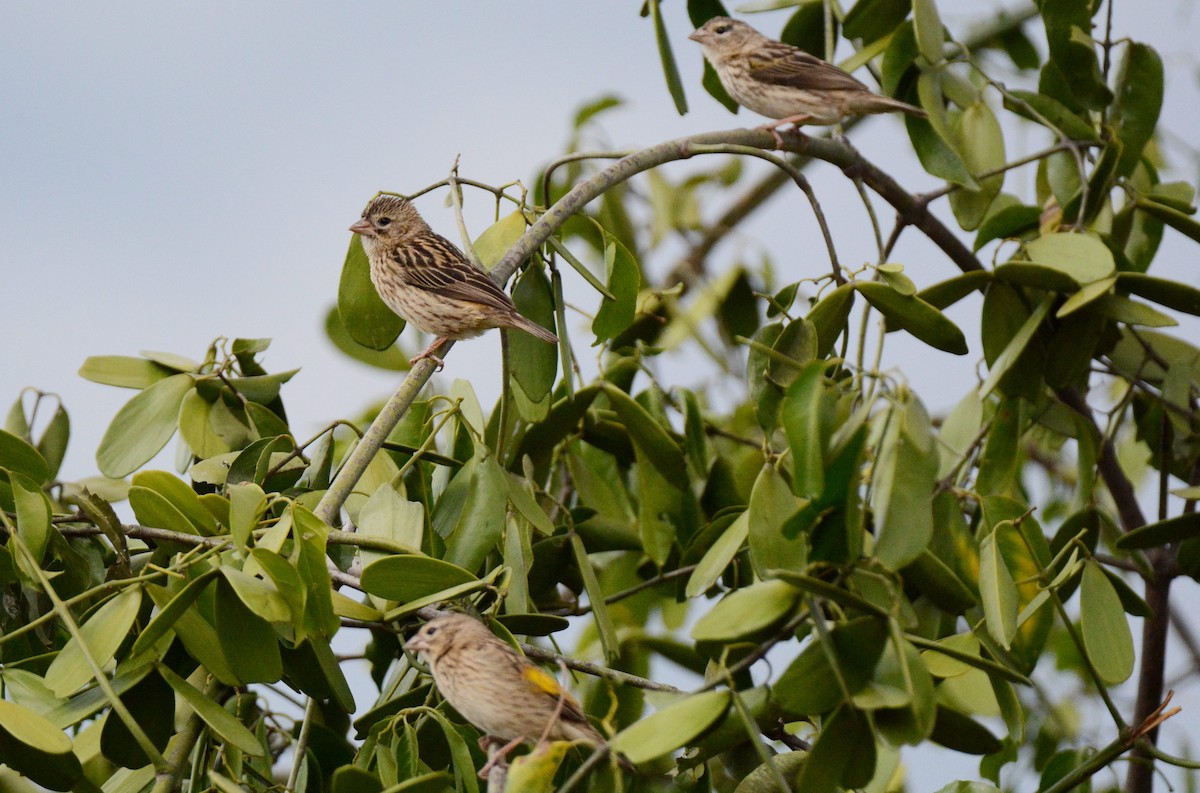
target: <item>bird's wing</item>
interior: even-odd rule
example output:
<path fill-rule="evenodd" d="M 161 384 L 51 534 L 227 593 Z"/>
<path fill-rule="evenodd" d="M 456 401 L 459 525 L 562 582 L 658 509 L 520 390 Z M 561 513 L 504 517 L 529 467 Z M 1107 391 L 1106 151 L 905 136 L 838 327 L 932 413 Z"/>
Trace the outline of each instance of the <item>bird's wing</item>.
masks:
<path fill-rule="evenodd" d="M 571 694 L 563 689 L 553 675 L 521 658 L 521 676 L 536 691 L 542 693 L 551 698 L 557 703 L 561 697 L 563 701 L 562 714 L 563 719 L 570 722 L 588 724 L 586 716 L 583 712 L 581 707 Z"/>
<path fill-rule="evenodd" d="M 399 266 L 400 275 L 406 284 L 452 299 L 474 302 L 499 310 L 508 312 L 516 310 L 509 296 L 486 274 L 467 261 L 459 249 L 439 234 L 431 234 L 424 238 L 401 247 L 393 256 Z"/>
<path fill-rule="evenodd" d="M 796 47 L 780 43 L 773 43 L 748 56 L 749 75 L 754 79 L 769 84 L 814 90 L 870 91 L 865 85 L 845 71 Z"/>

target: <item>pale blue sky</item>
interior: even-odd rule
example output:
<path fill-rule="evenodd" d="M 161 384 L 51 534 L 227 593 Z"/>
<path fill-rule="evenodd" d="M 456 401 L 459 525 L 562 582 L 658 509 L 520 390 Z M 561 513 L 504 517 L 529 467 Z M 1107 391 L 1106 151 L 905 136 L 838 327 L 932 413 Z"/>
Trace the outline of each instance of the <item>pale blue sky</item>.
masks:
<path fill-rule="evenodd" d="M 334 298 L 351 223 L 376 189 L 408 191 L 443 178 L 459 153 L 462 175 L 496 184 L 526 178 L 563 148 L 576 106 L 605 92 L 620 93 L 630 104 L 605 118 L 606 146 L 634 147 L 692 133 L 752 123 L 748 114 L 731 116 L 699 89 L 700 53 L 690 41 L 683 1 L 663 6 L 693 112 L 678 116 L 666 93 L 648 20 L 637 17 L 638 2 L 485 2 L 427 3 L 207 2 L 194 4 L 19 2 L 7 1 L 0 35 L 0 281 L 5 304 L 1 318 L 0 409 L 26 384 L 62 394 L 75 425 L 64 476 L 93 474 L 93 454 L 107 422 L 132 392 L 88 383 L 74 374 L 86 356 L 162 349 L 198 358 L 216 335 L 275 338 L 264 362 L 271 371 L 302 367 L 283 392 L 295 430 L 303 435 L 389 394 L 398 376 L 374 372 L 338 354 L 324 338 L 320 322 Z M 1190 53 L 1200 31 L 1187 1 L 1117 4 L 1117 29 L 1161 47 L 1169 70 L 1166 125 L 1190 138 L 1197 103 L 1196 60 Z M 738 250 L 766 246 L 779 268 L 800 277 L 825 268 L 816 227 L 801 197 L 786 193 L 713 256 L 718 268 Z M 890 341 L 889 356 L 935 409 L 948 407 L 966 388 L 980 354 L 977 331 L 965 325 L 972 355 L 957 359 L 900 338 Z M 873 261 L 874 249 L 854 190 L 828 167 L 811 171 L 845 262 Z M 917 165 L 899 121 L 884 117 L 854 130 L 854 144 L 914 191 L 937 186 Z M 491 334 L 455 348 L 442 377 L 470 377 L 486 403 L 499 391 L 498 336 Z M 975 760 L 946 752 L 912 759 L 918 790 L 932 790 L 956 776 L 974 776 Z M 952 276 L 953 266 L 909 234 L 895 256 L 921 286 Z M 942 1 L 943 18 L 957 36 L 966 34 L 965 21 L 1000 3 Z M 1193 685 L 1181 696 L 1187 712 L 1166 727 L 1200 736 L 1200 699 Z M 1176 276 L 1196 281 L 1195 249 L 1167 234 Z M 435 228 L 456 240 L 453 216 L 436 197 L 419 205 Z M 487 225 L 492 202 L 468 194 L 467 218 L 475 235 Z M 1010 157 L 1029 153 L 1045 141 L 1022 132 L 1008 140 Z M 768 34 L 777 34 L 787 15 L 770 13 L 749 20 Z M 1029 196 L 1032 177 L 1015 177 L 1006 189 Z M 977 309 L 968 306 L 950 315 L 961 322 Z M 1195 584 L 1184 581 L 1179 596 L 1195 596 Z M 668 379 L 690 375 L 683 367 L 667 370 Z M 1195 179 L 1191 167 L 1174 178 Z M 893 215 L 878 204 L 885 225 Z"/>

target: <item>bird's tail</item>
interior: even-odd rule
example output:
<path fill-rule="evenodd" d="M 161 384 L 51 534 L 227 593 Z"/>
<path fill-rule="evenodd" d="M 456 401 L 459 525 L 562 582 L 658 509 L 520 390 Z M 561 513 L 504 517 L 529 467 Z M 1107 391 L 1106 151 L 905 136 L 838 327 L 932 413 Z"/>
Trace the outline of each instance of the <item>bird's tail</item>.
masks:
<path fill-rule="evenodd" d="M 876 95 L 871 97 L 873 107 L 869 112 L 875 113 L 899 111 L 920 118 L 926 118 L 927 114 L 924 110 L 920 108 L 891 97 Z"/>
<path fill-rule="evenodd" d="M 513 313 L 509 318 L 508 326 L 522 330 L 543 341 L 550 344 L 558 344 L 558 338 L 555 334 L 521 315 L 517 313 Z"/>

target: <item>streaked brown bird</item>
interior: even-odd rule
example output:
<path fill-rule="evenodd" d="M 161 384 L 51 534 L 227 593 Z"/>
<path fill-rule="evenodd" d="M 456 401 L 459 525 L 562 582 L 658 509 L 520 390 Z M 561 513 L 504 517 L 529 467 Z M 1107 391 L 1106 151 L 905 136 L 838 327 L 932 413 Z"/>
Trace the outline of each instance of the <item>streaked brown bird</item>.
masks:
<path fill-rule="evenodd" d="M 497 756 L 501 758 L 519 744 L 546 741 L 577 741 L 596 746 L 604 745 L 606 741 L 588 721 L 579 703 L 550 675 L 496 636 L 482 622 L 466 614 L 445 613 L 424 624 L 404 646 L 407 651 L 423 653 L 438 689 L 446 700 L 465 718 L 489 737 L 507 743 Z M 618 758 L 630 770 L 628 761 Z"/>
<path fill-rule="evenodd" d="M 744 22 L 726 17 L 714 17 L 688 36 L 699 43 L 705 56 L 714 68 L 724 88 L 739 105 L 774 120 L 758 128 L 772 131 L 780 147 L 783 142 L 775 128 L 785 124 L 833 125 L 848 116 L 898 111 L 925 118 L 925 111 L 896 99 L 876 94 L 847 72 L 794 46 L 766 37 Z"/>
<path fill-rule="evenodd" d="M 547 343 L 557 344 L 556 335 L 519 314 L 510 296 L 485 273 L 473 265 L 454 244 L 432 230 L 411 203 L 396 195 L 379 195 L 370 203 L 350 230 L 360 235 L 370 264 L 370 276 L 375 289 L 388 307 L 418 329 L 436 336 L 435 341 L 411 360 L 412 365 L 425 358 L 433 359 L 440 369 L 443 363 L 433 351 L 445 341 L 472 338 L 491 328 L 514 328 L 522 330 Z"/>

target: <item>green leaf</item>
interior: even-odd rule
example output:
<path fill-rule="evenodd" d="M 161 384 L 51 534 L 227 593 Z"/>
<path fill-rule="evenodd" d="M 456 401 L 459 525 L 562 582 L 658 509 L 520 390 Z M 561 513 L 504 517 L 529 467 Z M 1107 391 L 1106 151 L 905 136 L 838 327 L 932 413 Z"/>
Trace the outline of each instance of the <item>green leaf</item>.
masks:
<path fill-rule="evenodd" d="M 1017 628 L 1018 593 L 1013 578 L 997 545 L 996 531 L 992 531 L 982 540 L 980 551 L 980 589 L 988 633 L 1004 648 L 1009 648 Z"/>
<path fill-rule="evenodd" d="M 1078 233 L 1055 233 L 1044 235 L 1025 244 L 1025 256 L 1029 262 L 1051 269 L 1066 276 L 1076 286 L 1107 278 L 1115 273 L 1116 268 L 1112 253 L 1104 243 L 1096 237 Z"/>
<path fill-rule="evenodd" d="M 423 556 L 392 555 L 381 558 L 364 568 L 361 578 L 361 584 L 364 591 L 386 599 L 404 603 L 428 596 L 461 584 L 478 581 L 476 577 L 469 571 L 445 561 Z"/>
<path fill-rule="evenodd" d="M 193 527 L 192 533 L 211 535 L 218 533 L 218 524 L 211 512 L 205 508 L 196 493 L 186 482 L 168 472 L 151 470 L 139 472 L 132 479 L 131 494 L 135 489 L 152 491 L 163 498 L 181 514 Z M 134 496 L 131 495 L 131 504 Z"/>
<path fill-rule="evenodd" d="M 1200 513 L 1188 513 L 1141 527 L 1120 536 L 1116 541 L 1116 547 L 1122 549 L 1134 549 L 1153 548 L 1200 536 Z"/>
<path fill-rule="evenodd" d="M 928 120 L 906 115 L 904 120 L 911 142 L 923 168 L 931 175 L 957 184 L 969 189 L 978 189 L 978 185 L 960 156 L 935 129 Z M 927 78 L 932 78 L 932 73 L 924 73 L 918 80 L 922 107 L 927 111 L 934 106 L 934 113 L 944 113 L 940 91 L 924 87 L 928 85 Z"/>
<path fill-rule="evenodd" d="M 0 467 L 25 475 L 38 487 L 44 484 L 50 477 L 50 470 L 49 465 L 43 456 L 31 445 L 23 439 L 5 430 L 0 430 Z"/>
<path fill-rule="evenodd" d="M 711 727 L 727 712 L 730 701 L 730 694 L 727 690 L 705 692 L 685 697 L 650 715 L 635 722 L 612 739 L 611 748 L 636 764 L 649 762 L 687 745 Z"/>
<path fill-rule="evenodd" d="M 247 482 L 230 486 L 227 491 L 230 502 L 230 517 L 229 524 L 230 532 L 239 547 L 244 548 L 249 544 L 253 531 L 262 517 L 267 505 L 267 496 L 257 483 Z"/>
<path fill-rule="evenodd" d="M 190 581 L 171 597 L 166 605 L 162 605 L 146 627 L 138 634 L 130 653 L 131 657 L 139 655 L 153 647 L 159 640 L 193 604 L 212 580 L 219 572 L 217 568 L 211 568 Z"/>
<path fill-rule="evenodd" d="M 1005 165 L 1006 161 L 1003 133 L 990 107 L 982 97 L 964 109 L 953 125 L 953 130 L 957 137 L 957 144 L 967 167 L 977 178 L 980 186 L 978 190 L 960 190 L 952 192 L 949 196 L 951 207 L 961 227 L 965 230 L 976 230 L 987 216 L 990 208 L 1003 187 L 1004 177 L 1002 173 L 980 179 L 981 174 L 997 170 Z"/>
<path fill-rule="evenodd" d="M 883 565 L 892 570 L 899 570 L 917 558 L 932 539 L 933 527 L 932 497 L 934 493 L 938 463 L 938 455 L 931 422 L 921 402 L 914 396 L 909 396 L 905 404 L 896 404 L 890 412 L 889 422 L 894 428 L 894 443 L 879 448 L 873 486 L 873 499 L 877 532 L 876 556 Z"/>
<path fill-rule="evenodd" d="M 518 242 L 525 232 L 526 221 L 523 213 L 518 209 L 500 219 L 482 232 L 474 241 L 472 246 L 484 269 L 489 271 L 503 258 L 504 254 Z"/>
<path fill-rule="evenodd" d="M 265 752 L 252 732 L 215 701 L 175 673 L 165 665 L 161 664 L 156 667 L 162 676 L 177 694 L 181 696 L 215 735 L 248 755 L 255 757 L 264 756 Z"/>
<path fill-rule="evenodd" d="M 129 586 L 118 593 L 93 614 L 81 628 L 80 636 L 72 637 L 50 665 L 45 674 L 45 681 L 48 688 L 61 698 L 68 696 L 93 679 L 93 671 L 86 659 L 84 647 L 98 666 L 102 668 L 112 659 L 135 621 L 141 603 L 142 591 L 140 586 Z"/>
<path fill-rule="evenodd" d="M 225 580 L 242 605 L 262 621 L 277 623 L 287 623 L 301 614 L 304 601 L 303 583 L 295 569 L 278 555 L 264 549 L 254 549 L 255 562 L 246 564 L 250 570 L 243 570 L 227 565 L 220 567 Z M 282 592 L 279 586 L 280 581 L 290 587 L 299 587 L 300 591 Z M 269 575 L 264 578 L 251 573 L 258 573 L 257 566 Z M 267 625 L 261 632 L 269 634 L 272 626 Z M 282 571 L 285 569 L 291 570 L 290 574 Z"/>
<path fill-rule="evenodd" d="M 1015 334 L 992 364 L 987 378 L 979 390 L 980 398 L 985 398 L 994 390 L 1004 376 L 1018 361 L 1046 317 L 1054 302 L 1053 296 L 1047 295 Z"/>
<path fill-rule="evenodd" d="M 230 452 L 232 449 L 228 442 L 218 433 L 211 419 L 214 405 L 205 399 L 193 388 L 185 394 L 180 407 L 179 426 L 181 435 L 196 456 L 202 459 Z"/>
<path fill-rule="evenodd" d="M 687 102 L 682 83 L 670 44 L 670 39 L 667 33 L 659 5 L 659 0 L 646 0 L 654 26 L 655 36 L 666 82 L 677 112 L 681 115 L 687 114 L 688 109 Z"/>
<path fill-rule="evenodd" d="M 172 371 L 166 367 L 147 359 L 127 356 L 89 356 L 78 371 L 79 376 L 94 382 L 121 387 L 143 389 L 171 375 Z"/>
<path fill-rule="evenodd" d="M 992 279 L 992 275 L 989 271 L 982 270 L 964 273 L 920 290 L 915 295 L 939 310 L 945 309 L 977 291 L 983 292 Z"/>
<path fill-rule="evenodd" d="M 632 324 L 635 315 L 637 299 L 641 282 L 640 267 L 631 252 L 615 237 L 605 234 L 605 265 L 607 276 L 607 287 L 614 298 L 604 297 L 592 323 L 592 330 L 598 342 L 614 339 Z"/>
<path fill-rule="evenodd" d="M 796 783 L 796 789 L 809 793 L 835 793 L 841 788 L 856 788 L 865 786 L 874 774 L 876 759 L 876 740 L 869 722 L 862 712 L 848 705 L 840 708 L 823 723 L 823 728 L 812 748 Z"/>
<path fill-rule="evenodd" d="M 1016 204 L 996 210 L 993 206 L 993 212 L 984 219 L 979 228 L 972 249 L 977 252 L 989 242 L 998 239 L 1022 238 L 1037 231 L 1042 211 L 1038 207 Z M 936 306 L 944 307 L 923 292 L 921 296 Z M 981 275 L 986 274 L 990 280 L 991 274 L 984 271 Z"/>
<path fill-rule="evenodd" d="M 9 477 L 17 520 L 17 529 L 28 550 L 34 565 L 42 565 L 51 537 L 52 530 L 51 521 L 52 506 L 46 495 L 33 481 L 18 473 L 10 472 Z M 21 566 L 32 581 L 37 581 L 37 574 L 35 570 L 24 569 L 24 554 L 18 554 L 17 558 Z M 15 548 L 10 547 L 10 551 L 17 555 Z"/>
<path fill-rule="evenodd" d="M 283 614 L 274 614 L 287 619 L 290 615 L 273 586 L 240 571 L 223 568 L 223 577 L 217 584 L 214 613 L 216 633 L 223 653 L 231 669 L 242 683 L 272 683 L 278 681 L 283 671 L 278 639 L 269 622 L 249 608 L 230 583 L 232 578 L 237 577 L 241 588 L 259 600 L 269 599 L 272 595 L 279 604 L 277 608 Z"/>
<path fill-rule="evenodd" d="M 1090 304 L 1099 302 L 1103 297 L 1111 292 L 1116 282 L 1116 276 L 1114 275 L 1086 284 L 1068 298 L 1059 308 L 1055 315 L 1059 319 L 1063 318 Z"/>
<path fill-rule="evenodd" d="M 1136 208 L 1148 214 L 1195 241 L 1200 242 L 1200 223 L 1179 210 L 1161 203 L 1147 199 L 1140 198 L 1135 201 Z"/>
<path fill-rule="evenodd" d="M 42 716 L 19 704 L 0 699 L 0 753 L 11 774 L 6 774 L 6 786 L 14 790 L 24 790 L 33 786 L 14 777 L 19 773 L 37 784 L 53 790 L 71 790 L 81 779 L 84 773 L 79 760 L 73 750 L 72 741 L 64 732 Z"/>
<path fill-rule="evenodd" d="M 816 357 L 824 359 L 829 356 L 837 339 L 847 330 L 847 321 L 855 299 L 854 285 L 846 283 L 829 292 L 818 302 L 814 305 L 805 318 L 815 329 L 817 336 Z"/>
<path fill-rule="evenodd" d="M 1129 42 L 1125 48 L 1125 52 L 1117 78 L 1116 95 L 1111 118 L 1116 124 L 1116 137 L 1123 145 L 1119 164 L 1116 171 L 1119 176 L 1129 176 L 1139 162 L 1146 146 L 1153 137 L 1163 102 L 1164 88 L 1164 70 L 1162 60 L 1154 49 L 1143 43 Z"/>
<path fill-rule="evenodd" d="M 1063 79 L 1063 86 L 1073 101 L 1090 110 L 1101 110 L 1112 101 L 1112 94 L 1105 84 L 1094 42 L 1090 36 L 1092 10 L 1090 0 L 1042 0 L 1041 15 L 1045 24 L 1050 64 L 1057 68 Z"/>
<path fill-rule="evenodd" d="M 749 512 L 744 510 L 709 548 L 691 573 L 685 591 L 685 596 L 689 598 L 697 597 L 710 589 L 716 582 L 737 554 L 747 539 L 749 528 Z"/>
<path fill-rule="evenodd" d="M 910 0 L 858 0 L 846 14 L 843 24 L 844 36 L 848 39 L 861 39 L 866 43 L 872 42 L 892 32 L 907 16 L 910 9 Z"/>
<path fill-rule="evenodd" d="M 1047 125 L 1060 131 L 1067 139 L 1095 142 L 1099 142 L 1100 138 L 1093 126 L 1056 99 L 1039 93 L 1022 90 L 1009 90 L 1005 96 L 1004 105 L 1006 109 L 1040 124 Z"/>
<path fill-rule="evenodd" d="M 1096 563 L 1090 561 L 1085 565 L 1080 590 L 1080 627 L 1085 649 L 1101 680 L 1106 684 L 1113 685 L 1124 682 L 1133 673 L 1135 654 L 1132 636 L 1118 593 L 1108 578 Z"/>
<path fill-rule="evenodd" d="M 364 505 L 359 509 L 357 520 L 358 533 L 365 537 L 386 539 L 410 553 L 419 554 L 424 540 L 426 522 L 424 505 L 419 502 L 409 501 L 400 496 L 390 484 L 385 482 L 379 485 Z M 364 548 L 359 551 L 363 566 L 368 567 L 377 561 L 394 554 L 386 551 Z"/>
<path fill-rule="evenodd" d="M 750 636 L 773 625 L 791 615 L 800 597 L 800 592 L 788 583 L 780 580 L 769 580 L 748 585 L 730 593 L 700 618 L 692 628 L 690 636 L 698 642 L 711 641 L 728 642 Z"/>
<path fill-rule="evenodd" d="M 748 530 L 750 557 L 756 575 L 765 579 L 770 568 L 778 568 L 800 572 L 806 567 L 808 552 L 808 537 L 793 523 L 797 516 L 806 512 L 810 502 L 796 497 L 775 466 L 767 464 L 762 469 L 753 487 L 747 512 L 749 525 Z"/>
<path fill-rule="evenodd" d="M 933 65 L 943 61 L 944 32 L 942 24 L 936 6 L 932 0 L 912 0 L 913 14 L 913 26 L 920 54 Z"/>
<path fill-rule="evenodd" d="M 405 321 L 389 308 L 379 296 L 370 278 L 370 266 L 359 235 L 355 234 L 352 238 L 345 259 L 338 288 L 337 309 L 342 324 L 353 341 L 372 350 L 385 350 L 392 346 L 405 326 Z"/>
<path fill-rule="evenodd" d="M 962 331 L 934 307 L 914 295 L 902 295 L 886 284 L 877 282 L 856 282 L 854 286 L 869 302 L 887 318 L 889 329 L 896 328 L 905 330 L 918 339 L 938 349 L 958 355 L 966 354 L 969 350 Z"/>
<path fill-rule="evenodd" d="M 873 617 L 866 617 L 835 625 L 829 633 L 828 642 L 820 637 L 810 643 L 788 667 L 772 687 L 772 698 L 790 714 L 810 716 L 826 713 L 863 688 L 872 677 L 888 640 L 888 620 Z M 836 674 L 831 663 L 837 663 Z"/>
<path fill-rule="evenodd" d="M 789 387 L 781 407 L 781 419 L 792 452 L 793 468 L 792 490 L 800 497 L 814 499 L 821 495 L 825 487 L 825 467 L 824 452 L 828 440 L 822 430 L 825 419 L 824 413 L 828 408 L 824 383 L 825 361 L 816 361 L 805 366 Z"/>
<path fill-rule="evenodd" d="M 510 376 L 531 403 L 540 403 L 546 401 L 557 377 L 558 348 L 522 332 L 508 334 Z M 550 330 L 554 330 L 554 299 L 550 282 L 541 268 L 530 266 L 518 278 L 513 289 L 512 297 L 518 309 L 523 316 Z"/>
<path fill-rule="evenodd" d="M 238 679 L 229 666 L 223 654 L 218 636 L 212 624 L 201 612 L 201 608 L 192 608 L 188 606 L 179 610 L 173 622 L 176 635 L 182 643 L 188 654 L 202 665 L 220 682 L 230 686 L 238 685 Z M 165 611 L 172 602 L 172 595 L 166 588 L 154 585 L 147 585 L 147 591 L 160 611 Z M 206 599 L 211 596 L 202 591 L 206 587 L 199 587 L 195 595 L 206 595 Z M 211 599 L 207 608 L 211 609 Z"/>
<path fill-rule="evenodd" d="M 660 567 L 666 563 L 675 545 L 684 507 L 684 497 L 682 491 L 665 475 L 642 445 L 634 442 L 637 463 L 638 501 L 638 527 L 642 546 L 652 561 Z"/>
<path fill-rule="evenodd" d="M 380 350 L 372 349 L 356 342 L 350 335 L 342 320 L 336 304 L 325 313 L 324 328 L 327 337 L 340 352 L 364 364 L 388 371 L 404 371 L 410 369 L 409 358 L 400 347 L 392 345 Z"/>
<path fill-rule="evenodd" d="M 1119 291 L 1131 293 L 1172 309 L 1195 315 L 1200 315 L 1200 290 L 1183 282 L 1151 276 L 1142 273 L 1122 272 L 1117 275 L 1117 287 Z"/>
<path fill-rule="evenodd" d="M 506 510 L 508 502 L 508 487 L 505 473 L 489 450 L 480 443 L 476 448 L 475 465 L 461 513 L 452 532 L 446 538 L 445 560 L 468 570 L 478 570 L 488 553 L 500 543 L 504 531 Z M 466 471 L 465 466 L 458 475 Z"/>
<path fill-rule="evenodd" d="M 1171 327 L 1180 324 L 1175 318 L 1158 311 L 1150 306 L 1129 299 L 1121 295 L 1111 294 L 1105 294 L 1093 303 L 1096 312 L 1106 318 L 1129 325 L 1148 327 Z"/>
<path fill-rule="evenodd" d="M 596 628 L 605 657 L 610 663 L 620 656 L 620 643 L 612 617 L 607 607 L 603 590 L 588 555 L 582 539 L 577 533 L 570 533 L 569 540 L 574 560 L 584 586 L 584 590 L 592 607 Z"/>
<path fill-rule="evenodd" d="M 144 389 L 122 406 L 108 427 L 97 450 L 96 459 L 101 473 L 111 478 L 123 478 L 147 462 L 163 448 L 176 430 L 182 401 L 195 384 L 192 375 L 180 373 L 166 378 Z"/>
<path fill-rule="evenodd" d="M 36 445 L 37 450 L 46 461 L 49 467 L 50 477 L 56 476 L 59 472 L 66 450 L 70 435 L 70 421 L 67 413 L 60 402 Z"/>
<path fill-rule="evenodd" d="M 290 516 L 293 523 L 292 537 L 299 549 L 294 548 L 289 560 L 296 568 L 307 589 L 304 628 L 305 635 L 317 635 L 326 639 L 332 637 L 338 630 L 340 623 L 333 610 L 330 573 L 328 568 L 327 545 L 329 526 L 301 503 L 294 502 L 284 515 L 285 519 Z"/>
<path fill-rule="evenodd" d="M 506 788 L 515 791 L 528 791 L 528 793 L 553 793 L 555 789 L 555 775 L 571 744 L 563 740 L 537 744 L 529 754 L 518 757 L 512 761 L 507 775 Z"/>
<path fill-rule="evenodd" d="M 688 483 L 686 460 L 680 446 L 648 410 L 614 384 L 606 381 L 602 384 L 611 406 L 627 429 L 634 445 L 643 451 L 648 459 L 665 479 L 680 489 L 686 488 Z"/>

